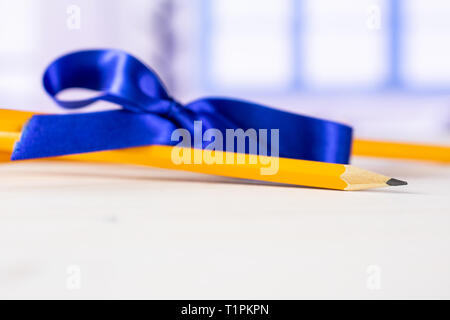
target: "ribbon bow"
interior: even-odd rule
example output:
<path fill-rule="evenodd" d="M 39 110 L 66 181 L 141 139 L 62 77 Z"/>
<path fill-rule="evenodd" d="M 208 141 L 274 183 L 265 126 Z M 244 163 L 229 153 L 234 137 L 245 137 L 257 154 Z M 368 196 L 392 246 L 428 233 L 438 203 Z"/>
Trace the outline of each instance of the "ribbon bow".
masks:
<path fill-rule="evenodd" d="M 60 57 L 49 65 L 45 72 L 43 79 L 44 88 L 58 105 L 67 109 L 82 108 L 101 99 L 120 105 L 123 109 L 98 112 L 60 115 L 39 115 L 33 116 L 23 130 L 21 140 L 17 143 L 12 156 L 13 160 L 55 156 L 149 145 L 174 145 L 178 143 L 171 140 L 171 133 L 178 128 L 184 128 L 194 135 L 194 121 L 201 121 L 204 129 L 214 128 L 219 130 L 225 135 L 226 129 L 279 129 L 279 157 L 347 164 L 349 160 L 352 137 L 352 129 L 348 126 L 333 122 L 277 110 L 260 105 L 235 99 L 207 98 L 196 100 L 183 106 L 168 95 L 161 81 L 155 73 L 136 58 L 125 52 L 117 50 L 90 50 L 76 52 Z M 69 88 L 82 88 L 95 90 L 99 92 L 96 97 L 83 100 L 65 101 L 58 98 L 57 93 Z M 195 147 L 204 147 L 209 143 L 203 142 L 202 146 Z"/>

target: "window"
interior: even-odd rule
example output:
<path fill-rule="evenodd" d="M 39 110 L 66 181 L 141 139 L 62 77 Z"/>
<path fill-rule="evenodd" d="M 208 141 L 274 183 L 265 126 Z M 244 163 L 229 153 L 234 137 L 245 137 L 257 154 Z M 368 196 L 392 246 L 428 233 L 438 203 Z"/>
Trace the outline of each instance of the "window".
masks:
<path fill-rule="evenodd" d="M 283 92 L 312 92 L 347 91 L 359 93 L 370 92 L 383 92 L 391 90 L 407 92 L 450 92 L 450 63 L 447 59 L 450 55 L 450 2 L 446 0 L 325 0 L 203 0 L 203 49 L 201 54 L 204 68 L 204 86 L 225 89 L 240 89 Z"/>

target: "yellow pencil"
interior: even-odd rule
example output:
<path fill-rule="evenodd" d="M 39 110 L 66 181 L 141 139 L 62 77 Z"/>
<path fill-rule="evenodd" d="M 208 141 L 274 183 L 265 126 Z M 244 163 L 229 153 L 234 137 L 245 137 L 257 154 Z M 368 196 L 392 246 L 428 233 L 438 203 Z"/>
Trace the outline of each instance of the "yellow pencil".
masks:
<path fill-rule="evenodd" d="M 264 156 L 241 154 L 241 162 L 235 161 L 239 154 L 217 151 L 212 151 L 156 145 L 152 146 L 130 148 L 57 157 L 53 160 L 63 160 L 129 164 L 149 166 L 169 169 L 180 170 L 231 177 L 280 183 L 341 190 L 356 190 L 388 186 L 405 185 L 406 182 L 381 175 L 349 165 L 335 164 L 284 158 L 273 158 Z M 20 140 L 21 130 L 23 126 L 33 113 L 29 112 L 6 110 L 0 110 L 0 161 L 9 161 L 15 143 Z M 204 162 L 195 163 L 195 158 L 200 152 L 200 159 L 225 159 L 220 163 L 208 164 Z M 261 174 L 267 169 L 267 165 L 275 160 L 277 161 L 277 171 L 273 174 Z M 178 164 L 173 161 L 173 153 L 188 155 L 188 161 Z M 226 159 L 233 158 L 233 164 L 227 163 Z"/>
<path fill-rule="evenodd" d="M 444 163 L 450 163 L 450 146 L 441 146 L 426 144 L 406 143 L 382 141 L 366 140 L 359 139 L 353 142 L 353 149 L 352 151 L 353 155 L 388 158 L 407 159 L 413 160 L 432 161 Z"/>
<path fill-rule="evenodd" d="M 335 164 L 283 158 L 276 158 L 278 170 L 273 174 L 260 174 L 267 169 L 267 164 L 275 159 L 270 157 L 244 154 L 242 164 L 236 161 L 232 164 L 222 163 L 208 164 L 204 162 L 198 164 L 194 163 L 196 151 L 201 153 L 201 159 L 227 159 L 231 156 L 236 159 L 237 154 L 233 153 L 156 145 L 150 146 L 88 153 L 58 157 L 53 159 L 62 160 L 113 163 L 141 165 L 168 169 L 181 170 L 222 176 L 296 185 L 342 190 L 357 190 L 389 186 L 405 185 L 406 182 L 381 175 L 349 165 Z M 20 139 L 20 133 L 0 132 L 0 154 L 3 153 L 3 158 L 6 162 L 13 149 L 15 142 Z M 173 160 L 173 152 L 188 154 L 189 163 L 176 164 Z"/>
<path fill-rule="evenodd" d="M 442 146 L 422 144 L 418 144 L 395 142 L 356 139 L 353 142 L 352 155 L 361 156 L 403 159 L 441 162 L 446 163 L 450 163 L 450 146 Z M 20 132 L 23 126 L 35 113 L 31 112 L 10 110 L 0 109 L 0 130 L 7 132 Z"/>

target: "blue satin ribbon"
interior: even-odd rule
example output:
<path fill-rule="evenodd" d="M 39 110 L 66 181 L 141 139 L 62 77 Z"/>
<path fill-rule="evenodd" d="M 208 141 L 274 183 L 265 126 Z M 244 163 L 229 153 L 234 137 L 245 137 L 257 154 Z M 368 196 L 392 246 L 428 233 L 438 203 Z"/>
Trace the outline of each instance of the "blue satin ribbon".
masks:
<path fill-rule="evenodd" d="M 225 137 L 225 129 L 279 129 L 279 157 L 347 164 L 349 160 L 353 130 L 348 126 L 333 122 L 281 111 L 260 105 L 235 99 L 207 98 L 196 100 L 184 106 L 169 96 L 157 74 L 134 57 L 122 51 L 114 50 L 90 50 L 75 52 L 61 57 L 51 63 L 45 72 L 43 80 L 44 88 L 58 105 L 67 109 L 81 108 L 100 100 L 108 101 L 120 105 L 123 109 L 99 112 L 58 115 L 34 115 L 25 127 L 12 155 L 13 160 L 47 157 L 150 145 L 176 145 L 178 141 L 171 141 L 171 133 L 178 128 L 185 128 L 194 136 L 194 121 L 202 121 L 203 129 L 215 128 L 221 131 Z M 58 98 L 57 93 L 70 88 L 84 88 L 98 91 L 98 96 L 89 99 L 72 101 L 65 101 Z M 202 148 L 210 143 L 205 142 Z"/>

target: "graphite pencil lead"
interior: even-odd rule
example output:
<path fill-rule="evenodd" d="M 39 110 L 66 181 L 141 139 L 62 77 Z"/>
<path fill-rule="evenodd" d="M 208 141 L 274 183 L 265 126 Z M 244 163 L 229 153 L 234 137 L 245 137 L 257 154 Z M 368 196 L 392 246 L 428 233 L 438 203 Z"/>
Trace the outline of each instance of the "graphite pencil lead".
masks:
<path fill-rule="evenodd" d="M 392 178 L 390 179 L 385 183 L 390 186 L 395 186 L 405 185 L 409 184 L 405 181 L 400 180 Z"/>

